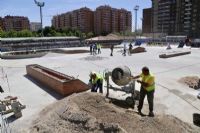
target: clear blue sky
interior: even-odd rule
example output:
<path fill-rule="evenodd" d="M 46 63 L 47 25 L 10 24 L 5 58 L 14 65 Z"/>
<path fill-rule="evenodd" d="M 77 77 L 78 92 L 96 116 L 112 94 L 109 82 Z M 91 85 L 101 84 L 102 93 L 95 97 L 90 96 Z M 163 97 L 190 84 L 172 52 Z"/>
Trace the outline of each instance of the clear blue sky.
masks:
<path fill-rule="evenodd" d="M 37 0 L 39 1 L 43 1 L 45 2 L 45 6 L 43 9 L 44 26 L 50 26 L 51 24 L 51 20 L 52 16 L 58 14 L 77 9 L 81 7 L 85 7 L 85 6 L 90 8 L 93 10 L 97 7 L 101 5 L 110 5 L 111 7 L 120 8 L 124 8 L 130 11 L 132 11 L 133 21 L 135 17 L 133 10 L 133 9 L 135 5 L 139 5 L 140 7 L 139 11 L 138 12 L 138 27 L 141 28 L 142 9 L 151 7 L 151 0 Z M 27 16 L 31 22 L 38 22 L 40 21 L 39 12 L 39 8 L 35 5 L 34 0 L 0 0 L 0 16 L 3 17 L 7 15 Z M 134 26 L 134 20 L 133 22 L 133 28 Z"/>

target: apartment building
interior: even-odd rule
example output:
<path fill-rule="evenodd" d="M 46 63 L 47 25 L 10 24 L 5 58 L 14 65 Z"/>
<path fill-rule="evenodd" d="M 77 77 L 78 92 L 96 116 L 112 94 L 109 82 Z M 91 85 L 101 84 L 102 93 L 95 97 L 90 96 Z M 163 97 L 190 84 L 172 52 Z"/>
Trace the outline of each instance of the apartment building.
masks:
<path fill-rule="evenodd" d="M 131 31 L 132 27 L 132 16 L 131 12 L 124 9 L 119 9 L 113 8 L 109 6 L 105 5 L 106 6 L 101 6 L 97 8 L 94 14 L 94 23 L 95 27 L 94 28 L 95 34 L 99 35 L 100 34 L 105 33 L 118 32 L 122 32 Z"/>
<path fill-rule="evenodd" d="M 88 8 L 84 7 L 84 8 L 79 9 L 78 16 L 78 23 L 77 28 L 81 31 L 86 33 L 93 32 L 94 30 L 94 15 L 93 11 L 92 11 Z"/>
<path fill-rule="evenodd" d="M 31 22 L 30 25 L 30 30 L 33 31 L 37 31 L 41 29 L 42 27 L 41 23 L 39 22 Z"/>
<path fill-rule="evenodd" d="M 142 28 L 142 32 L 145 33 L 152 33 L 152 8 L 146 8 L 148 9 L 143 9 L 143 15 Z"/>
<path fill-rule="evenodd" d="M 5 31 L 15 30 L 16 31 L 20 31 L 25 29 L 29 30 L 30 28 L 30 23 L 28 18 L 27 17 L 19 16 L 5 16 L 3 19 L 3 26 Z"/>
<path fill-rule="evenodd" d="M 81 31 L 86 33 L 93 32 L 97 35 L 103 34 L 107 34 L 113 32 L 120 32 L 131 31 L 132 27 L 132 16 L 131 12 L 124 9 L 117 9 L 106 5 L 104 6 L 97 7 L 95 11 L 93 11 L 86 7 L 62 14 L 54 16 L 52 20 L 52 27 L 53 25 L 56 29 L 65 28 L 71 28 L 78 29 Z"/>
<path fill-rule="evenodd" d="M 4 28 L 3 27 L 3 18 L 0 17 L 0 27 L 3 31 Z"/>
<path fill-rule="evenodd" d="M 52 27 L 53 25 L 56 29 L 71 28 L 78 29 L 83 32 L 87 33 L 89 32 L 93 32 L 93 24 L 94 18 L 93 11 L 86 7 L 82 8 L 80 8 L 80 9 L 69 12 L 54 16 L 52 20 Z"/>
<path fill-rule="evenodd" d="M 153 13 L 152 11 L 153 17 L 153 32 L 165 33 L 169 35 L 185 35 L 193 37 L 197 37 L 200 36 L 200 10 L 200 4 L 199 0 L 152 0 L 152 7 Z"/>

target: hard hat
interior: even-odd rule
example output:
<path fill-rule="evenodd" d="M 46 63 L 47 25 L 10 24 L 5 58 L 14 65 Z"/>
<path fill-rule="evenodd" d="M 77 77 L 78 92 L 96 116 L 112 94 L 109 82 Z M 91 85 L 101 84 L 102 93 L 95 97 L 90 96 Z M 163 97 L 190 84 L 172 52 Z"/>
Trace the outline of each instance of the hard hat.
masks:
<path fill-rule="evenodd" d="M 95 75 L 97 73 L 95 71 L 91 71 L 90 74 L 90 76 Z"/>

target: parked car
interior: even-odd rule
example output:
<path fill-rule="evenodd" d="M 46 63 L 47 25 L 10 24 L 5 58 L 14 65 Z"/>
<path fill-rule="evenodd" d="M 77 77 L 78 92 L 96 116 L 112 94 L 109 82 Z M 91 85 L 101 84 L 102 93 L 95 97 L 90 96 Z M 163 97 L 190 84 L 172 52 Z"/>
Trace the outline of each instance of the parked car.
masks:
<path fill-rule="evenodd" d="M 191 43 L 191 47 L 200 47 L 200 39 L 194 39 Z"/>

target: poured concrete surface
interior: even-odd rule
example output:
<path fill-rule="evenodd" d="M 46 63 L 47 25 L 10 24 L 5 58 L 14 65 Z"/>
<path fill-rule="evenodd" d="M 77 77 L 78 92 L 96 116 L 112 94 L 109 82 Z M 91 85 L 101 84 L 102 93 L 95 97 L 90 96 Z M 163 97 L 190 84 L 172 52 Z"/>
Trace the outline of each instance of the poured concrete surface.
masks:
<path fill-rule="evenodd" d="M 148 66 L 152 72 L 156 77 L 155 109 L 155 113 L 162 113 L 171 114 L 175 116 L 188 123 L 192 123 L 192 113 L 200 113 L 200 100 L 196 98 L 199 90 L 193 90 L 188 87 L 183 85 L 178 82 L 179 79 L 186 76 L 200 76 L 200 49 L 191 49 L 192 54 L 166 59 L 159 59 L 159 54 L 166 52 L 166 47 L 145 47 L 148 52 L 135 54 L 131 56 L 122 56 L 122 53 L 116 51 L 120 49 L 114 49 L 113 57 L 109 56 L 110 54 L 110 49 L 102 49 L 102 54 L 95 57 L 91 57 L 91 55 L 87 53 L 83 54 L 70 55 L 50 53 L 45 56 L 41 58 L 17 60 L 0 60 L 0 65 L 5 71 L 8 77 L 10 88 L 10 95 L 9 90 L 5 77 L 0 79 L 0 83 L 5 92 L 7 92 L 0 97 L 11 95 L 18 96 L 21 102 L 27 106 L 27 108 L 23 110 L 23 117 L 17 120 L 11 120 L 10 126 L 13 127 L 22 128 L 30 125 L 31 121 L 37 114 L 40 111 L 46 106 L 58 100 L 62 97 L 57 94 L 53 93 L 49 91 L 44 87 L 34 83 L 28 78 L 26 76 L 26 65 L 33 64 L 38 64 L 63 73 L 69 75 L 73 76 L 78 78 L 88 84 L 89 78 L 89 73 L 93 70 L 98 72 L 103 73 L 106 68 L 111 70 L 116 67 L 121 65 L 125 65 L 131 68 L 132 74 L 136 75 L 140 73 L 143 66 Z M 122 93 L 110 91 L 112 97 L 124 97 Z M 177 49 L 172 47 L 172 51 L 176 50 L 180 51 L 182 49 Z M 75 49 L 84 49 L 88 50 L 89 48 L 74 48 Z M 139 90 L 139 84 L 136 84 L 136 89 Z M 0 69 L 0 77 L 4 77 Z M 189 48 L 185 48 L 182 50 L 190 50 Z M 69 48 L 69 50 L 73 49 L 73 48 Z M 146 105 L 147 103 L 146 99 L 145 101 Z M 106 90 L 104 90 L 105 95 Z"/>

